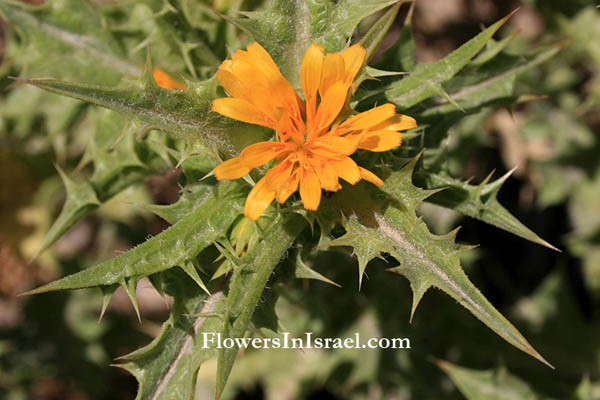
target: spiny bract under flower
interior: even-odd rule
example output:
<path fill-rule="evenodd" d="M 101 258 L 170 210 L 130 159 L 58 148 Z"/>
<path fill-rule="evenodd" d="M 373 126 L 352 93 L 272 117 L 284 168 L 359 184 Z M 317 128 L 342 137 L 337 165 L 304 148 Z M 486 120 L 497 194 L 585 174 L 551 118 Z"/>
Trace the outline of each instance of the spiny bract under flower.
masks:
<path fill-rule="evenodd" d="M 217 179 L 239 179 L 254 169 L 274 159 L 280 160 L 254 187 L 246 200 L 245 215 L 252 220 L 259 218 L 274 199 L 283 204 L 298 188 L 305 209 L 316 210 L 320 204 L 321 190 L 336 191 L 340 189 L 339 177 L 353 185 L 363 178 L 379 186 L 384 184 L 375 174 L 357 165 L 350 157 L 358 148 L 376 152 L 387 151 L 402 144 L 400 131 L 417 127 L 415 119 L 396 113 L 394 104 L 385 104 L 343 120 L 343 110 L 352 92 L 353 81 L 364 64 L 366 52 L 360 45 L 354 45 L 340 53 L 325 54 L 322 47 L 314 44 L 307 50 L 301 66 L 301 82 L 305 100 L 301 99 L 290 83 L 285 79 L 266 50 L 257 43 L 252 43 L 247 50 L 236 51 L 231 60 L 223 61 L 216 76 L 231 97 L 218 99 L 213 102 L 213 111 L 234 119 L 271 128 L 277 132 L 277 141 L 260 142 L 246 147 L 238 157 L 227 160 L 215 168 L 214 173 Z"/>

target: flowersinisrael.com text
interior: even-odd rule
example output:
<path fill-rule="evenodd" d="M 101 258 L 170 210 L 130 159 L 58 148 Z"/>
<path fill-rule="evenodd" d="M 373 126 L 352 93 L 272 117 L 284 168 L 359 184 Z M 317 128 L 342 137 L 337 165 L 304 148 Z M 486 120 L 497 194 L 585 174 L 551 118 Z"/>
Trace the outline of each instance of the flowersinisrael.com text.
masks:
<path fill-rule="evenodd" d="M 327 338 L 313 337 L 313 334 L 309 332 L 305 333 L 303 337 L 292 337 L 289 332 L 284 332 L 281 337 L 267 338 L 222 338 L 221 333 L 202 332 L 201 344 L 202 348 L 247 348 L 300 349 L 340 349 L 344 348 L 367 349 L 373 349 L 377 348 L 388 349 L 411 349 L 410 340 L 407 338 L 375 338 L 361 339 L 360 333 L 355 333 L 353 336 L 344 338 Z"/>

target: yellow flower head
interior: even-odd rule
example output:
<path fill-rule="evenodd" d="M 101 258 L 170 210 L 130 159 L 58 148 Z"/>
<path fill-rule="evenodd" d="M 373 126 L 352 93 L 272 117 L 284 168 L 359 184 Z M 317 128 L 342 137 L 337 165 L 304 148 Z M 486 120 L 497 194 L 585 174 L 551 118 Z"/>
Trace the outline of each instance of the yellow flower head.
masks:
<path fill-rule="evenodd" d="M 266 50 L 257 43 L 252 43 L 247 50 L 236 51 L 231 60 L 223 61 L 216 76 L 231 97 L 216 99 L 211 109 L 225 116 L 248 123 L 266 126 L 276 131 L 278 140 L 257 143 L 247 147 L 239 155 L 220 164 L 213 170 L 217 179 L 239 179 L 254 169 L 276 158 L 279 162 L 254 186 L 245 203 L 245 215 L 252 220 L 258 219 L 273 200 L 284 203 L 298 188 L 305 210 L 317 210 L 323 189 L 334 192 L 340 189 L 339 178 L 353 184 L 363 179 L 378 185 L 384 184 L 375 174 L 357 165 L 350 157 L 358 148 L 376 152 L 387 151 L 402 144 L 400 131 L 417 127 L 416 121 L 408 116 L 396 114 L 394 104 L 385 104 L 342 121 L 340 114 L 350 94 L 353 81 L 364 64 L 366 50 L 357 44 L 340 53 L 325 54 L 322 47 L 314 44 L 307 50 L 301 66 L 301 82 L 305 100 L 301 99 L 290 83 L 285 79 Z"/>

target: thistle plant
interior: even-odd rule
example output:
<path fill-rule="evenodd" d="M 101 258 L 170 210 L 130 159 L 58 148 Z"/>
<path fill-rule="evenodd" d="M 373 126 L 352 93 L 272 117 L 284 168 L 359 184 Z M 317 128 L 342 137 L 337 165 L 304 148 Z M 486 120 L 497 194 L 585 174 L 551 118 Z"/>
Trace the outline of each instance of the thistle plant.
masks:
<path fill-rule="evenodd" d="M 238 348 L 204 348 L 200 344 L 203 333 L 219 333 L 222 338 L 280 334 L 273 286 L 296 279 L 328 280 L 324 269 L 307 260 L 333 247 L 353 255 L 359 267 L 355 287 L 329 287 L 331 298 L 341 291 L 359 291 L 369 262 L 377 257 L 399 264 L 386 270 L 369 269 L 369 274 L 398 274 L 408 279 L 413 293 L 411 314 L 394 317 L 412 319 L 423 296 L 431 286 L 442 290 L 509 344 L 550 366 L 511 322 L 500 313 L 471 282 L 461 267 L 461 257 L 475 246 L 456 243 L 457 229 L 441 236 L 432 233 L 418 213 L 424 202 L 441 206 L 548 248 L 555 249 L 514 217 L 500 203 L 496 196 L 511 174 L 473 184 L 452 175 L 448 168 L 445 144 L 450 127 L 489 106 L 508 106 L 537 99 L 515 86 L 517 77 L 556 55 L 562 43 L 514 55 L 506 51 L 512 36 L 497 41 L 492 38 L 511 16 L 499 20 L 436 63 L 417 63 L 410 25 L 413 5 L 398 0 L 270 1 L 249 12 L 237 13 L 242 1 L 216 11 L 202 2 L 163 0 L 112 3 L 58 0 L 35 6 L 12 0 L 0 0 L 0 13 L 11 28 L 6 58 L 16 73 L 14 95 L 35 96 L 40 105 L 54 104 L 62 110 L 46 120 L 49 132 L 70 131 L 89 138 L 76 168 L 58 167 L 67 194 L 62 210 L 48 231 L 39 252 L 47 250 L 73 226 L 122 191 L 145 180 L 150 175 L 182 170 L 180 197 L 174 204 L 142 206 L 169 223 L 170 227 L 121 255 L 27 292 L 31 295 L 57 290 L 99 288 L 103 294 L 102 315 L 117 287 L 123 286 L 140 318 L 135 289 L 140 279 L 148 277 L 158 292 L 173 297 L 174 303 L 159 335 L 150 344 L 121 358 L 118 363 L 139 380 L 138 399 L 194 398 L 197 373 L 210 358 L 217 359 L 216 398 L 221 398 L 238 353 Z M 384 53 L 375 55 L 403 5 L 410 10 L 396 43 Z M 71 128 L 80 113 L 87 115 L 87 130 Z M 58 161 L 65 147 L 55 142 Z"/>

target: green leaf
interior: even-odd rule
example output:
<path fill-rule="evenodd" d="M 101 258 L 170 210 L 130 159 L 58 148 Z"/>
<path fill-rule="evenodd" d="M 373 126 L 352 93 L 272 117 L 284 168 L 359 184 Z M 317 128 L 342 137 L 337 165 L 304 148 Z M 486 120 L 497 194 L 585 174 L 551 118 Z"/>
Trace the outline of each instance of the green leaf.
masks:
<path fill-rule="evenodd" d="M 61 169 L 57 167 L 66 191 L 66 200 L 59 216 L 45 236 L 41 246 L 34 258 L 36 258 L 41 252 L 49 247 L 74 225 L 99 206 L 100 204 L 95 191 L 91 184 L 87 181 L 77 182 L 68 177 Z"/>
<path fill-rule="evenodd" d="M 343 49 L 359 22 L 366 17 L 388 6 L 398 2 L 398 0 L 343 0 L 337 1 L 327 0 L 323 1 L 313 0 L 304 1 L 284 0 L 276 0 L 267 10 L 260 12 L 252 12 L 244 13 L 248 18 L 227 18 L 234 24 L 244 30 L 255 40 L 263 45 L 276 62 L 282 72 L 294 87 L 299 87 L 299 71 L 302 60 L 307 49 L 313 42 L 325 47 L 327 52 L 336 52 Z"/>
<path fill-rule="evenodd" d="M 396 18 L 403 1 L 400 1 L 389 9 L 385 14 L 374 23 L 361 39 L 359 43 L 366 49 L 366 62 L 368 62 L 375 52 L 388 32 Z"/>
<path fill-rule="evenodd" d="M 25 65 L 29 74 L 49 74 L 53 76 L 106 84 L 115 84 L 123 75 L 140 76 L 141 68 L 125 60 L 121 46 L 106 28 L 94 3 L 77 0 L 61 0 L 46 2 L 41 6 L 31 6 L 19 1 L 0 0 L 0 13 L 14 26 L 25 40 L 26 46 L 19 58 L 19 62 Z"/>
<path fill-rule="evenodd" d="M 509 321 L 493 307 L 469 280 L 460 265 L 460 256 L 472 247 L 455 244 L 456 230 L 444 236 L 436 236 L 430 232 L 424 222 L 417 217 L 415 213 L 417 206 L 434 192 L 417 188 L 412 182 L 413 169 L 418 159 L 414 159 L 400 170 L 390 173 L 379 192 L 364 184 L 358 184 L 351 188 L 346 188 L 333 197 L 330 204 L 334 209 L 341 208 L 347 217 L 343 223 L 346 230 L 346 234 L 332 241 L 328 245 L 352 246 L 363 264 L 382 253 L 390 254 L 401 263 L 389 271 L 406 276 L 414 293 L 412 315 L 424 293 L 432 286 L 438 287 L 456 300 L 500 336 L 514 346 L 550 366 Z"/>
<path fill-rule="evenodd" d="M 96 127 L 80 163 L 80 168 L 92 159 L 94 166 L 94 173 L 90 179 L 75 185 L 71 182 L 67 189 L 67 199 L 60 214 L 44 238 L 38 254 L 45 250 L 53 244 L 74 225 L 99 207 L 103 203 L 124 189 L 140 181 L 153 171 L 149 168 L 138 158 L 135 148 L 136 143 L 133 135 L 126 135 L 121 141 L 117 141 L 124 132 L 125 122 L 123 117 L 118 113 L 108 110 L 89 110 L 88 115 Z M 76 198 L 87 196 L 88 202 Z"/>
<path fill-rule="evenodd" d="M 239 259 L 239 264 L 235 266 L 229 289 L 222 333 L 222 338 L 241 338 L 246 330 L 267 282 L 273 271 L 292 243 L 305 227 L 307 222 L 299 215 L 294 213 L 285 215 L 278 214 L 265 231 L 260 241 L 244 256 Z M 220 398 L 232 368 L 238 349 L 237 347 L 219 349 L 218 357 L 216 399 Z"/>
<path fill-rule="evenodd" d="M 185 17 L 185 11 L 188 7 L 183 7 L 178 2 L 174 2 L 175 6 L 180 9 L 173 8 L 172 3 L 161 1 L 153 1 L 148 3 L 154 3 L 154 9 L 157 13 L 155 20 L 162 39 L 169 44 L 174 53 L 179 53 L 181 59 L 183 59 L 188 70 L 192 77 L 197 78 L 196 69 L 201 65 L 206 65 L 216 69 L 221 61 L 217 55 L 213 52 L 212 47 L 202 36 L 198 30 L 192 29 L 191 25 L 192 21 Z M 157 6 L 162 6 L 161 10 L 157 10 Z"/>
<path fill-rule="evenodd" d="M 471 64 L 445 86 L 453 100 L 466 109 L 472 109 L 499 98 L 518 95 L 515 86 L 515 78 L 524 73 L 544 63 L 553 57 L 564 48 L 566 43 L 562 42 L 551 46 L 539 49 L 530 54 L 516 55 L 501 53 L 496 55 L 489 61 L 481 65 L 477 64 Z M 440 113 L 444 106 L 448 112 L 450 104 L 446 104 L 427 111 L 426 114 L 432 115 Z M 480 56 L 486 55 L 484 51 Z"/>
<path fill-rule="evenodd" d="M 446 57 L 434 63 L 423 65 L 419 65 L 411 74 L 404 78 L 390 84 L 385 90 L 385 95 L 387 99 L 403 109 L 409 108 L 430 97 L 438 95 L 446 97 L 445 92 L 442 85 L 458 73 L 485 45 L 512 14 L 510 14 L 494 24 L 466 43 Z"/>
<path fill-rule="evenodd" d="M 225 182 L 215 187 L 211 196 L 206 196 L 199 207 L 186 217 L 158 235 L 123 254 L 93 267 L 63 278 L 28 292 L 26 294 L 36 294 L 50 291 L 111 285 L 116 283 L 122 284 L 124 280 L 135 280 L 145 276 L 177 266 L 194 259 L 201 251 L 225 234 L 231 224 L 242 211 L 243 201 L 246 191 L 239 182 Z"/>
<path fill-rule="evenodd" d="M 473 114 L 488 106 L 495 106 L 508 105 L 535 99 L 535 97 L 519 96 L 515 87 L 517 77 L 547 61 L 558 53 L 565 45 L 558 44 L 530 55 L 512 56 L 501 54 L 482 66 L 465 72 L 464 76 L 458 76 L 451 80 L 444 88 L 448 93 L 453 102 L 446 100 L 441 100 L 439 105 L 429 108 L 418 116 L 419 124 L 429 126 L 425 138 L 427 147 L 438 147 L 440 143 L 447 135 L 449 128 L 468 114 Z M 456 108 L 456 103 L 460 108 Z"/>
<path fill-rule="evenodd" d="M 399 71 L 405 72 L 414 70 L 417 63 L 416 56 L 416 47 L 412 33 L 412 15 L 413 17 L 415 3 L 413 1 L 411 4 L 399 37 L 392 47 L 384 52 L 378 65 L 382 68 L 388 69 L 393 68 Z"/>
<path fill-rule="evenodd" d="M 295 277 L 299 279 L 312 279 L 321 281 L 330 284 L 334 286 L 340 287 L 342 286 L 326 277 L 309 266 L 302 258 L 302 253 L 298 250 L 296 257 L 294 265 L 294 269 Z"/>
<path fill-rule="evenodd" d="M 186 91 L 164 89 L 157 86 L 152 79 L 143 78 L 140 83 L 124 87 L 114 87 L 94 86 L 47 79 L 33 80 L 26 80 L 26 82 L 48 91 L 71 97 L 117 111 L 129 116 L 135 117 L 143 123 L 145 132 L 155 128 L 167 132 L 184 139 L 190 143 L 200 142 L 213 149 L 217 149 L 231 154 L 235 153 L 232 139 L 229 134 L 231 129 L 240 126 L 245 126 L 211 111 L 212 101 L 216 98 L 217 84 L 216 78 L 191 84 Z M 250 134 L 254 130 L 249 128 Z"/>
<path fill-rule="evenodd" d="M 493 59 L 508 46 L 517 35 L 518 31 L 498 41 L 491 39 L 488 43 L 484 51 L 483 51 L 473 59 L 471 60 L 470 64 L 475 66 L 482 65 Z"/>
<path fill-rule="evenodd" d="M 171 224 L 175 224 L 186 216 L 192 213 L 200 207 L 203 203 L 203 199 L 210 195 L 211 187 L 210 185 L 193 185 L 193 192 L 187 187 L 175 203 L 168 205 L 147 205 L 143 207 Z"/>
<path fill-rule="evenodd" d="M 455 365 L 446 361 L 435 359 L 434 363 L 444 371 L 450 378 L 467 400 L 498 400 L 521 399 L 535 400 L 544 398 L 533 391 L 530 386 L 518 378 L 510 374 L 506 369 L 502 368 L 494 370 L 477 370 L 469 369 Z"/>
<path fill-rule="evenodd" d="M 193 399 L 196 377 L 201 364 L 216 353 L 215 346 L 207 342 L 205 349 L 204 342 L 205 336 L 209 338 L 221 329 L 222 319 L 209 316 L 224 307 L 224 297 L 221 292 L 209 297 L 191 280 L 177 270 L 163 272 L 163 281 L 167 293 L 173 296 L 174 304 L 168 320 L 164 323 L 160 334 L 148 345 L 121 358 L 129 362 L 122 364 L 116 364 L 134 375 L 139 383 L 136 400 L 149 399 L 163 400 L 170 399 Z"/>
<path fill-rule="evenodd" d="M 544 240 L 524 225 L 498 202 L 497 195 L 504 182 L 508 179 L 512 172 L 512 170 L 492 183 L 488 184 L 491 174 L 480 185 L 471 185 L 465 182 L 449 177 L 442 173 L 436 173 L 422 169 L 415 171 L 415 183 L 424 188 L 442 190 L 427 198 L 426 201 L 457 211 L 463 214 L 490 224 L 511 233 L 554 250 L 559 250 Z"/>
<path fill-rule="evenodd" d="M 597 382 L 593 383 L 590 380 L 588 376 L 585 376 L 580 383 L 576 389 L 575 394 L 573 398 L 576 400 L 594 400 L 594 398 L 597 398 L 600 393 L 600 386 Z"/>

